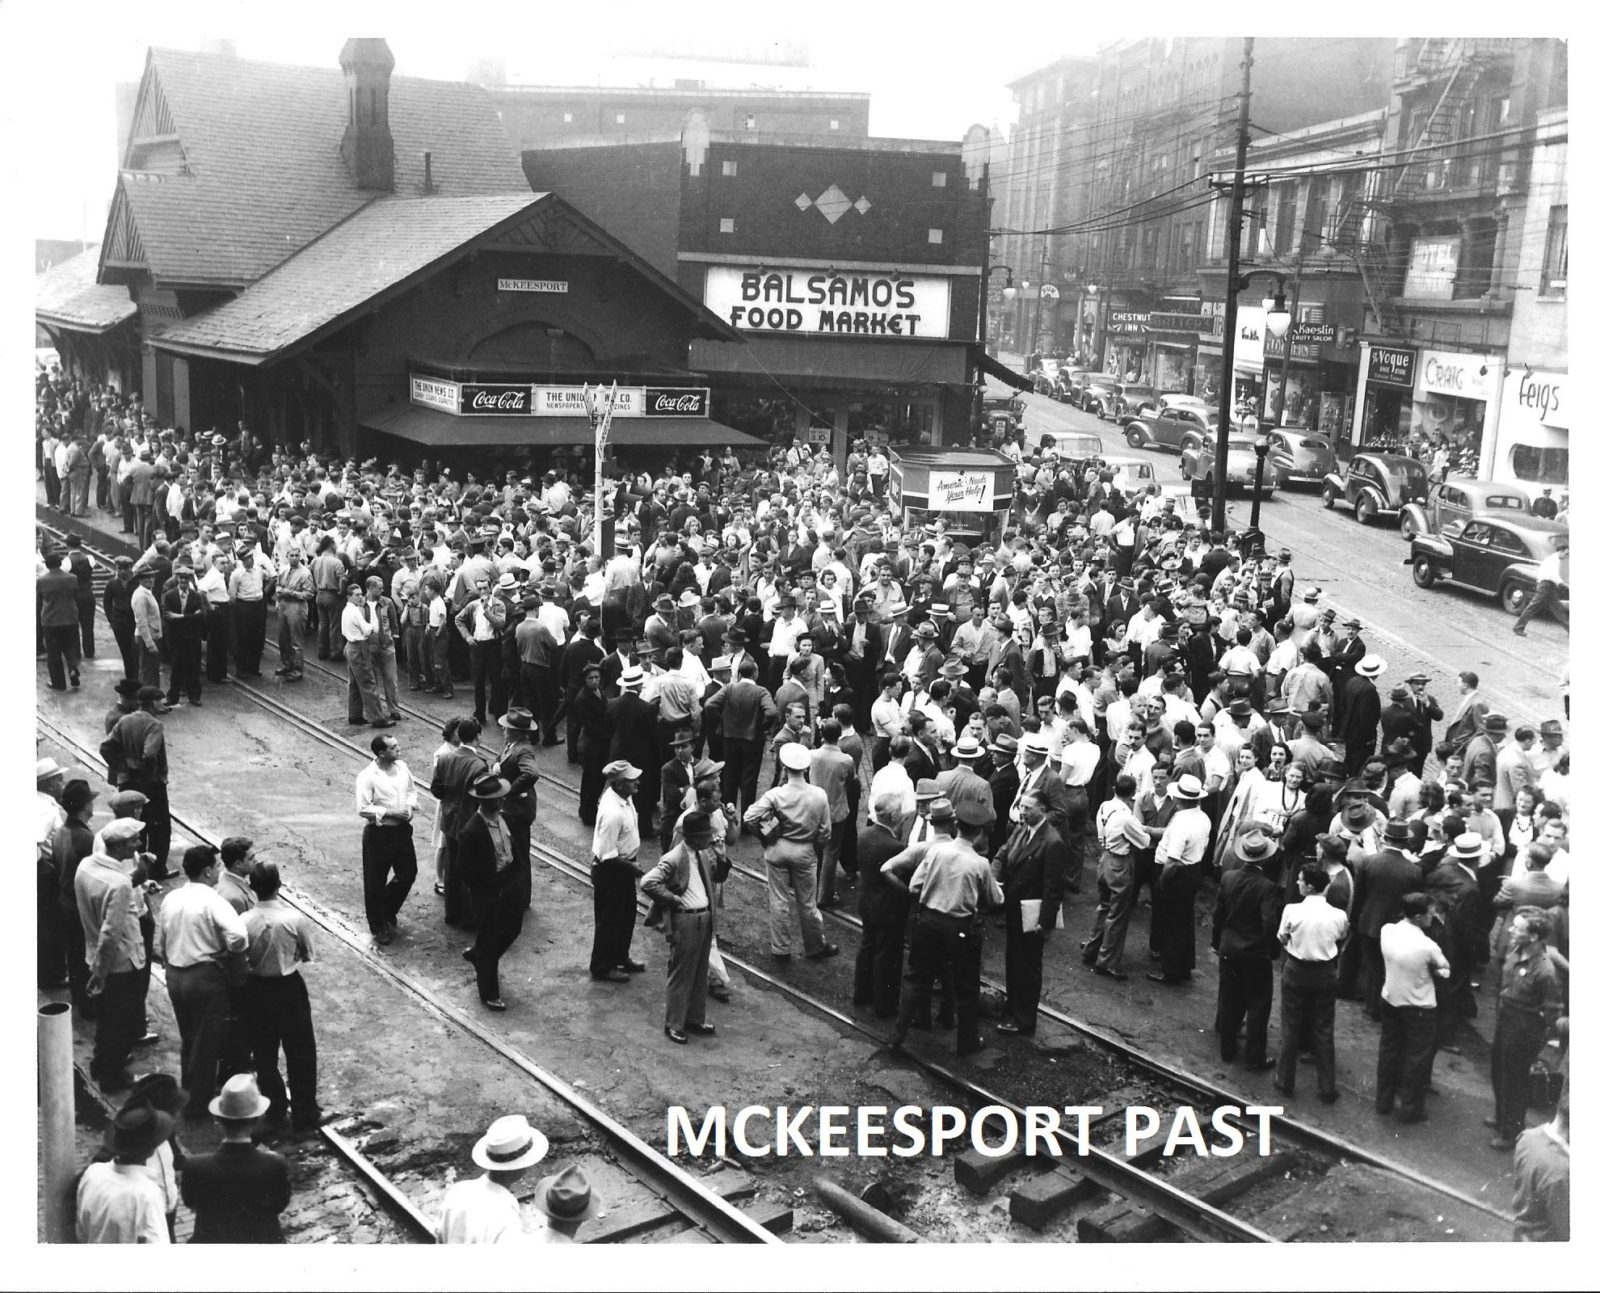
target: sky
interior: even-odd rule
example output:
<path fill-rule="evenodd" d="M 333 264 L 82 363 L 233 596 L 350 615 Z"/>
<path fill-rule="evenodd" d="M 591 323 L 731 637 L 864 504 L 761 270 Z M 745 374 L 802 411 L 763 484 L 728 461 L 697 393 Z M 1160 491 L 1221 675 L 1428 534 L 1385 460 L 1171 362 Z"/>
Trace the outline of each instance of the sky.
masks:
<path fill-rule="evenodd" d="M 50 179 L 28 192 L 27 226 L 36 237 L 99 238 L 116 168 L 114 85 L 139 80 L 149 45 L 197 48 L 208 40 L 231 38 L 240 57 L 292 63 L 336 65 L 339 47 L 351 35 L 381 34 L 389 41 L 399 73 L 462 80 L 481 59 L 503 59 L 511 82 L 558 84 L 671 84 L 672 77 L 706 77 L 716 84 L 761 84 L 870 92 L 872 135 L 958 140 L 974 122 L 1007 129 L 1015 108 L 1004 81 L 1070 50 L 1067 36 L 1034 61 L 1032 47 L 1022 44 L 979 59 L 942 24 L 905 21 L 906 6 L 830 1 L 780 6 L 712 2 L 671 6 L 624 3 L 607 6 L 605 24 L 595 22 L 593 7 L 450 5 L 451 22 L 442 24 L 437 12 L 401 6 L 273 5 L 269 22 L 261 9 L 199 8 L 161 1 L 103 9 L 64 40 L 58 10 L 24 2 L 0 8 L 0 39 L 18 58 L 13 65 L 23 84 L 34 84 L 33 100 L 51 103 L 42 164 Z M 703 57 L 803 59 L 807 65 L 747 68 L 742 80 L 728 78 L 729 66 L 705 67 Z M 626 33 L 608 46 L 606 32 Z M 1075 53 L 1094 48 L 1079 39 Z M 652 50 L 675 56 L 649 59 Z"/>

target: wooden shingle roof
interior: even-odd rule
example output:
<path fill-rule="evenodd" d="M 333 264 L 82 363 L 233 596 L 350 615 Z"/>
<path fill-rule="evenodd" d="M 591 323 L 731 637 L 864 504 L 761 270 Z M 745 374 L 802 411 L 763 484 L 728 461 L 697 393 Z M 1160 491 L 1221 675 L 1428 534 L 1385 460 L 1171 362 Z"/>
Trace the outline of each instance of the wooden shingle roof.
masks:
<path fill-rule="evenodd" d="M 373 199 L 375 194 L 358 190 L 339 153 L 347 112 L 344 74 L 336 67 L 302 67 L 240 59 L 231 55 L 152 48 L 149 54 L 139 99 L 178 135 L 183 161 L 177 172 L 149 178 L 124 172 L 120 188 L 130 206 L 148 267 L 159 283 L 248 285 Z M 433 192 L 448 198 L 512 193 L 529 200 L 527 181 L 486 91 L 479 86 L 396 75 L 389 84 L 389 124 L 395 147 L 395 197 L 423 193 L 425 152 L 431 152 Z"/>
<path fill-rule="evenodd" d="M 100 334 L 133 317 L 137 310 L 125 286 L 97 284 L 98 248 L 91 247 L 35 276 L 35 319 L 41 323 L 58 325 L 74 331 Z"/>

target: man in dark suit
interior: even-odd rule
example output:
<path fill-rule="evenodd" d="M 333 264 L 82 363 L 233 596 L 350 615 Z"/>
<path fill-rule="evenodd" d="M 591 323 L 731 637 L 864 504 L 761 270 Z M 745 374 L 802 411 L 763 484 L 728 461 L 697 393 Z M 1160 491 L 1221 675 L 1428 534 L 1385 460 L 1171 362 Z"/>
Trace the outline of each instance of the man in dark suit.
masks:
<path fill-rule="evenodd" d="M 480 1001 L 491 1011 L 503 1011 L 507 1006 L 500 996 L 499 961 L 519 935 L 528 905 L 531 878 L 513 855 L 510 831 L 502 810 L 512 786 L 504 777 L 487 774 L 476 779 L 467 790 L 475 810 L 460 830 L 456 859 L 462 883 L 477 920 L 477 936 L 472 947 L 463 952 L 463 957 L 474 964 Z"/>
<path fill-rule="evenodd" d="M 579 751 L 579 724 L 575 721 L 574 708 L 578 693 L 582 690 L 585 670 L 591 664 L 599 664 L 606 657 L 597 640 L 599 633 L 599 621 L 593 615 L 585 615 L 577 633 L 561 654 L 561 680 L 566 718 L 567 756 L 569 763 L 578 763 L 582 760 Z M 554 731 L 545 731 L 544 745 L 554 744 Z"/>
<path fill-rule="evenodd" d="M 987 748 L 994 770 L 988 780 L 997 819 L 991 832 L 992 855 L 998 855 L 1013 828 L 1010 815 L 1020 787 L 1020 773 L 1016 760 L 1018 749 L 1018 739 L 1008 732 L 1002 732 L 995 736 Z"/>
<path fill-rule="evenodd" d="M 1407 676 L 1408 695 L 1406 703 L 1411 712 L 1416 731 L 1413 746 L 1416 752 L 1410 769 L 1420 777 L 1427 756 L 1433 749 L 1432 723 L 1443 720 L 1443 711 L 1437 700 L 1428 691 L 1429 676 L 1420 672 Z"/>
<path fill-rule="evenodd" d="M 1461 972 L 1436 983 L 1436 1048 L 1459 1054 L 1457 1032 L 1463 1020 L 1476 1014 L 1470 975 L 1465 969 L 1473 963 L 1483 903 L 1476 872 L 1486 853 L 1483 839 L 1475 832 L 1464 831 L 1457 835 L 1425 878 L 1424 887 L 1443 923 L 1435 938 L 1451 965 L 1461 967 Z"/>
<path fill-rule="evenodd" d="M 1382 702 L 1374 682 L 1386 669 L 1386 663 L 1379 657 L 1366 657 L 1353 666 L 1354 674 L 1346 680 L 1338 694 L 1341 698 L 1339 724 L 1340 734 L 1345 744 L 1345 768 L 1350 775 L 1357 776 L 1376 752 L 1382 712 Z"/>
<path fill-rule="evenodd" d="M 877 694 L 877 671 L 879 662 L 883 659 L 885 627 L 871 620 L 871 600 L 860 596 L 855 601 L 854 613 L 840 623 L 837 635 L 838 657 L 860 704 Z"/>
<path fill-rule="evenodd" d="M 1020 823 L 1020 800 L 1030 791 L 1039 792 L 1046 805 L 1046 814 L 1053 829 L 1061 837 L 1066 830 L 1072 803 L 1065 784 L 1047 762 L 1050 751 L 1048 739 L 1037 733 L 1030 733 L 1020 742 L 1024 760 L 1018 791 L 1011 815 L 1014 826 Z"/>
<path fill-rule="evenodd" d="M 193 1244 L 284 1244 L 279 1217 L 291 1201 L 288 1167 L 283 1156 L 252 1144 L 252 1132 L 270 1106 L 251 1074 L 242 1074 L 231 1077 L 208 1107 L 222 1128 L 222 1140 L 215 1153 L 188 1156 L 182 1171 L 182 1199 L 194 1214 Z"/>
<path fill-rule="evenodd" d="M 1000 1032 L 1029 1036 L 1035 1032 L 1042 978 L 1043 948 L 1060 910 L 1067 850 L 1059 834 L 1047 819 L 1048 806 L 1044 795 L 1036 788 L 1023 793 L 1016 801 L 1020 819 L 995 859 L 994 873 L 1004 892 L 1006 988 L 1008 1019 L 997 1025 Z"/>
<path fill-rule="evenodd" d="M 1360 635 L 1362 623 L 1359 619 L 1351 618 L 1344 622 L 1345 632 L 1337 639 L 1331 651 L 1327 654 L 1325 667 L 1330 674 L 1334 696 L 1335 722 L 1342 723 L 1345 711 L 1344 696 L 1346 684 L 1355 674 L 1356 668 L 1366 655 L 1366 645 Z"/>
<path fill-rule="evenodd" d="M 640 837 L 645 838 L 653 832 L 652 820 L 659 801 L 661 757 L 657 727 L 657 705 L 643 700 L 641 693 L 645 680 L 644 671 L 636 666 L 619 675 L 620 695 L 607 703 L 607 715 L 611 728 L 609 761 L 625 761 L 643 770 L 638 792 L 635 797 Z"/>
<path fill-rule="evenodd" d="M 1012 689 L 1018 697 L 1023 713 L 1028 710 L 1033 684 L 1026 657 L 1013 631 L 1013 623 L 1009 616 L 1003 615 L 994 620 L 994 626 L 1001 639 L 993 651 L 988 675 L 991 680 L 997 678 L 999 668 L 1009 669 Z"/>
<path fill-rule="evenodd" d="M 1408 741 L 1413 752 L 1420 747 L 1421 736 L 1418 726 L 1415 711 L 1409 702 L 1410 692 L 1404 687 L 1396 687 L 1389 692 L 1387 704 L 1383 706 L 1380 715 L 1380 724 L 1382 744 L 1386 748 L 1392 747 L 1400 738 Z"/>
<path fill-rule="evenodd" d="M 760 668 L 754 658 L 746 655 L 739 665 L 739 678 L 707 700 L 704 712 L 706 724 L 719 724 L 725 765 L 722 776 L 723 797 L 729 811 L 747 809 L 757 798 L 760 771 L 766 739 L 780 724 L 780 714 L 771 693 L 756 680 Z"/>
<path fill-rule="evenodd" d="M 59 550 L 53 550 L 45 555 L 47 570 L 37 581 L 38 622 L 42 626 L 48 655 L 48 669 L 51 689 L 67 690 L 69 678 L 72 687 L 79 687 L 80 629 L 77 606 L 78 582 L 68 567 L 67 555 Z"/>
<path fill-rule="evenodd" d="M 582 766 L 582 775 L 579 802 L 579 819 L 585 825 L 594 826 L 600 797 L 604 787 L 603 768 L 608 764 L 612 725 L 601 681 L 604 662 L 591 660 L 582 670 L 582 686 L 570 704 L 569 726 L 577 729 L 577 747 Z"/>
<path fill-rule="evenodd" d="M 1248 1069 L 1265 1070 L 1275 1062 L 1265 1055 L 1273 992 L 1272 963 L 1280 950 L 1277 935 L 1283 902 L 1280 885 L 1267 877 L 1262 864 L 1277 851 L 1265 833 L 1254 829 L 1238 837 L 1232 850 L 1242 863 L 1221 877 L 1213 914 L 1212 948 L 1219 958 L 1218 994 L 1215 1024 L 1223 1060 L 1230 1063 L 1236 1057 L 1240 1022 L 1245 1026 L 1244 1060 Z"/>
<path fill-rule="evenodd" d="M 1464 670 L 1458 676 L 1458 690 L 1461 697 L 1442 738 L 1456 749 L 1462 749 L 1472 737 L 1483 730 L 1485 720 L 1489 713 L 1489 705 L 1478 693 L 1479 677 L 1474 671 Z"/>
<path fill-rule="evenodd" d="M 1403 853 L 1412 840 L 1409 823 L 1392 821 L 1386 824 L 1381 849 L 1362 858 L 1356 868 L 1351 917 L 1359 944 L 1363 974 L 1363 1000 L 1368 1015 L 1375 1020 L 1380 1018 L 1380 995 L 1384 984 L 1385 968 L 1379 937 L 1382 927 L 1403 916 L 1403 898 L 1422 887 L 1421 869 Z"/>
<path fill-rule="evenodd" d="M 881 644 L 880 663 L 887 665 L 891 660 L 896 668 L 902 666 L 912 646 L 912 633 L 902 617 L 890 617 L 879 622 Z M 859 597 L 857 615 L 861 614 Z M 866 694 L 872 694 L 870 688 Z"/>
<path fill-rule="evenodd" d="M 880 868 L 904 848 L 902 807 L 896 795 L 886 793 L 873 804 L 872 821 L 857 840 L 858 886 L 858 913 L 862 922 L 861 942 L 856 959 L 853 1000 L 857 1007 L 871 1006 L 877 1019 L 891 1019 L 898 1013 L 909 896 L 883 879 Z"/>
<path fill-rule="evenodd" d="M 623 673 L 638 664 L 636 648 L 637 636 L 632 627 L 618 627 L 613 636 L 616 648 L 601 659 L 601 688 L 609 700 L 621 695 L 619 680 Z"/>
<path fill-rule="evenodd" d="M 176 585 L 162 597 L 163 631 L 172 654 L 172 670 L 166 701 L 168 707 L 178 704 L 180 690 L 187 689 L 190 705 L 201 704 L 201 646 L 206 620 L 206 598 L 197 591 L 193 569 L 188 566 L 177 567 Z"/>
<path fill-rule="evenodd" d="M 488 770 L 487 763 L 474 747 L 482 731 L 477 719 L 468 717 L 462 720 L 459 728 L 460 744 L 438 758 L 429 790 L 438 803 L 437 825 L 444 842 L 443 879 L 446 925 L 464 925 L 470 921 L 471 913 L 458 862 L 460 833 L 473 810 L 467 791 L 472 782 Z"/>

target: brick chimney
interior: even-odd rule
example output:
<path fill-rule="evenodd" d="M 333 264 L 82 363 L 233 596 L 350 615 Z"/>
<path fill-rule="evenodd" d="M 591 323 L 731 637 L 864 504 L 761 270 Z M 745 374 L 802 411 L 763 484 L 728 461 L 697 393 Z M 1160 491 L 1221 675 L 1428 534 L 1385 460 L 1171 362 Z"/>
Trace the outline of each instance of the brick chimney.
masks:
<path fill-rule="evenodd" d="M 388 97 L 394 58 L 384 38 L 355 38 L 346 41 L 340 53 L 340 66 L 345 76 L 347 99 L 347 123 L 339 151 L 359 190 L 394 191 L 394 147 L 388 120 Z"/>

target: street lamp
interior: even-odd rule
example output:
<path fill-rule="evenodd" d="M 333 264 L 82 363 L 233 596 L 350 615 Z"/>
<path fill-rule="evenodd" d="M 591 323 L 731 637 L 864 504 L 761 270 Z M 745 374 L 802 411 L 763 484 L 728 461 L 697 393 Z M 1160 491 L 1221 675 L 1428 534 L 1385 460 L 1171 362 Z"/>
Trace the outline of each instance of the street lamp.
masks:
<path fill-rule="evenodd" d="M 1250 279 L 1263 275 L 1270 276 L 1275 282 L 1274 295 L 1267 309 L 1266 328 L 1274 338 L 1286 336 L 1292 326 L 1292 316 L 1284 303 L 1284 273 L 1272 270 L 1256 270 L 1237 274 L 1237 248 L 1235 244 L 1230 259 L 1226 306 L 1227 332 L 1224 339 L 1223 364 L 1223 381 L 1225 385 L 1219 405 L 1213 471 L 1214 487 L 1213 510 L 1219 527 L 1226 512 L 1227 461 L 1234 395 L 1232 367 L 1239 295 L 1248 290 Z M 1261 467 L 1267 450 L 1258 441 L 1255 447 L 1258 457 L 1257 482 L 1253 507 L 1252 529 L 1258 519 Z M 1263 354 L 1263 384 L 1265 388 L 1265 358 Z M 1286 343 L 1285 362 L 1285 379 L 1288 364 Z M 1240 152 L 1240 166 L 1242 171 L 1244 153 Z M 1246 419 L 1246 425 L 1255 419 Z"/>
<path fill-rule="evenodd" d="M 1256 466 L 1254 479 L 1250 525 L 1251 536 L 1256 545 L 1260 545 L 1259 517 L 1260 513 L 1264 465 L 1270 446 L 1270 439 L 1261 429 L 1260 421 L 1255 415 L 1249 415 L 1241 421 L 1241 430 L 1253 438 L 1253 449 L 1256 456 Z"/>

